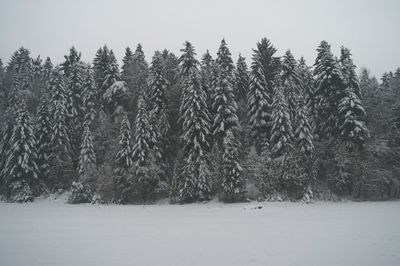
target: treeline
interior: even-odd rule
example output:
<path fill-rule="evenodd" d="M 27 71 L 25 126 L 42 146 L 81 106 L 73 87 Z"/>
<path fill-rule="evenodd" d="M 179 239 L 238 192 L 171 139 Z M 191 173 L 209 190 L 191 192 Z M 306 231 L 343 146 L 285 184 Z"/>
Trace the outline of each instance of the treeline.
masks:
<path fill-rule="evenodd" d="M 98 50 L 92 64 L 81 61 L 81 54 L 73 46 L 61 64 L 54 67 L 49 57 L 43 62 L 40 57 L 32 58 L 29 51 L 22 47 L 14 53 L 5 68 L 0 61 L 0 108 L 1 112 L 0 173 L 0 191 L 3 199 L 13 202 L 31 201 L 37 196 L 70 190 L 69 203 L 119 203 L 152 202 L 158 198 L 169 197 L 172 202 L 189 202 L 217 197 L 226 202 L 260 199 L 309 200 L 315 198 L 327 198 L 348 197 L 358 199 L 383 199 L 399 197 L 399 164 L 398 156 L 400 121 L 400 69 L 383 75 L 381 84 L 363 68 L 359 79 L 349 49 L 342 47 L 340 57 L 334 57 L 327 41 L 322 41 L 317 50 L 317 56 L 313 67 L 308 66 L 303 58 L 296 60 L 289 49 L 281 58 L 276 55 L 277 49 L 264 37 L 254 48 L 250 68 L 246 63 L 246 59 L 240 55 L 235 65 L 226 42 L 222 40 L 215 59 L 208 51 L 198 60 L 194 46 L 186 41 L 179 57 L 166 50 L 154 52 L 150 65 L 146 60 L 140 43 L 134 52 L 127 47 L 121 69 L 112 51 L 106 45 Z"/>

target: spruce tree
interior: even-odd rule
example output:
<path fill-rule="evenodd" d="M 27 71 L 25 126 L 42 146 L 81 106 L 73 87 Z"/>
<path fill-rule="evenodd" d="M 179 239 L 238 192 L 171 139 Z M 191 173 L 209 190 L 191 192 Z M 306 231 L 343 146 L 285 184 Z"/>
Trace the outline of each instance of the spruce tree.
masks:
<path fill-rule="evenodd" d="M 254 50 L 253 59 L 251 66 L 250 87 L 248 93 L 248 111 L 249 125 L 252 136 L 255 142 L 256 148 L 259 154 L 269 146 L 269 140 L 271 133 L 270 134 L 271 109 L 273 94 L 274 80 L 279 71 L 279 58 L 273 56 L 277 52 L 268 39 L 264 38 L 257 45 L 257 49 Z"/>
<path fill-rule="evenodd" d="M 326 41 L 322 41 L 317 50 L 318 54 L 314 66 L 315 88 L 316 89 L 315 93 L 317 104 L 318 114 L 319 112 L 318 121 L 318 127 L 321 135 L 335 139 L 339 136 L 338 123 L 338 112 L 337 107 L 343 95 L 343 80 L 339 65 L 330 50 L 330 46 Z"/>
<path fill-rule="evenodd" d="M 124 113 L 123 116 L 121 123 L 119 139 L 119 149 L 116 156 L 117 164 L 118 168 L 117 170 L 119 174 L 122 174 L 132 166 L 134 161 L 133 156 L 133 151 L 132 153 L 133 147 L 131 133 L 131 128 L 127 113 Z"/>
<path fill-rule="evenodd" d="M 310 117 L 308 107 L 303 98 L 304 97 L 299 97 L 299 104 L 298 111 L 296 116 L 295 131 L 295 138 L 297 147 L 300 151 L 308 156 L 311 154 L 314 148 L 313 139 L 313 133 L 312 135 L 313 130 L 310 121 L 309 123 Z"/>
<path fill-rule="evenodd" d="M 224 196 L 224 200 L 231 202 L 242 199 L 244 195 L 245 183 L 242 174 L 242 169 L 239 162 L 237 147 L 232 131 L 228 131 L 226 136 L 224 140 L 224 151 L 222 159 L 222 178 L 221 182 L 222 192 Z"/>
<path fill-rule="evenodd" d="M 66 120 L 67 114 L 67 103 L 66 96 L 65 87 L 62 75 L 57 68 L 53 73 L 49 86 L 51 91 L 53 92 L 52 98 L 52 102 L 54 106 L 53 109 L 54 114 L 53 119 L 51 134 L 51 140 L 53 152 L 58 157 L 64 160 L 68 160 L 70 157 L 70 142 L 68 132 L 68 128 Z"/>
<path fill-rule="evenodd" d="M 366 113 L 362 103 L 362 95 L 357 76 L 355 72 L 355 67 L 352 60 L 350 51 L 346 48 L 342 47 L 341 52 L 340 64 L 344 81 L 344 92 L 339 102 L 338 111 L 338 124 L 340 132 L 340 136 L 342 140 L 352 142 L 359 145 L 363 145 L 370 135 L 366 125 Z"/>
<path fill-rule="evenodd" d="M 298 72 L 298 68 L 297 63 L 289 49 L 285 54 L 282 59 L 282 70 L 281 74 L 282 82 L 284 90 L 284 94 L 287 102 L 290 116 L 290 120 L 293 128 L 294 128 L 295 124 L 296 115 L 298 107 L 298 101 L 300 85 L 300 76 Z"/>
<path fill-rule="evenodd" d="M 110 55 L 109 57 L 110 52 L 107 46 L 105 44 L 104 47 L 99 48 L 93 61 L 94 75 L 97 91 L 97 98 L 100 102 L 101 101 L 106 88 L 103 88 L 104 81 L 106 76 L 106 71 L 108 67 L 110 60 Z"/>
<path fill-rule="evenodd" d="M 183 171 L 178 181 L 179 197 L 181 201 L 186 201 L 196 199 L 208 199 L 210 195 L 211 191 L 206 154 L 209 149 L 208 139 L 210 132 L 210 120 L 206 104 L 206 96 L 201 87 L 199 75 L 197 67 L 198 62 L 195 58 L 196 53 L 193 46 L 189 42 L 185 42 L 185 48 L 180 51 L 184 52 L 180 58 L 181 66 L 181 73 L 183 90 L 181 98 L 180 113 L 180 121 L 182 128 L 183 151 L 185 159 L 185 163 L 183 167 Z"/>
<path fill-rule="evenodd" d="M 227 131 L 234 130 L 238 127 L 237 106 L 233 90 L 234 83 L 233 72 L 234 68 L 230 52 L 224 39 L 222 39 L 217 55 L 216 63 L 219 69 L 219 73 L 216 86 L 213 89 L 212 105 L 213 111 L 213 121 L 212 130 L 216 143 L 221 145 L 225 136 Z"/>
<path fill-rule="evenodd" d="M 80 152 L 78 168 L 78 172 L 81 176 L 86 174 L 86 175 L 90 173 L 96 166 L 96 159 L 93 147 L 93 139 L 91 131 L 89 125 L 85 125 L 83 133 L 82 142 Z"/>
<path fill-rule="evenodd" d="M 292 146 L 293 134 L 293 130 L 291 124 L 289 111 L 287 102 L 283 94 L 283 89 L 280 81 L 277 78 L 277 86 L 275 92 L 273 106 L 272 117 L 271 140 L 270 138 L 271 147 L 271 151 L 274 157 L 277 157 L 283 155 L 291 150 Z"/>
<path fill-rule="evenodd" d="M 122 67 L 122 71 L 121 76 L 122 80 L 127 81 L 127 80 L 129 77 L 129 73 L 134 57 L 134 55 L 130 48 L 131 47 L 127 47 L 125 51 L 125 54 L 122 60 L 123 64 Z"/>
<path fill-rule="evenodd" d="M 317 109 L 315 96 L 315 92 L 313 74 L 311 68 L 306 64 L 305 59 L 301 57 L 298 64 L 298 68 L 300 79 L 301 88 L 300 93 L 304 101 L 304 103 L 307 107 L 309 111 L 310 115 L 309 120 L 311 127 L 313 133 L 315 129 L 315 124 L 317 115 L 316 110 Z"/>
<path fill-rule="evenodd" d="M 249 89 L 250 79 L 248 70 L 245 58 L 239 54 L 238 60 L 236 65 L 235 78 L 235 94 L 238 101 L 243 101 L 246 99 Z"/>
<path fill-rule="evenodd" d="M 160 116 L 160 111 L 161 113 L 162 106 L 167 104 L 166 94 L 167 84 L 167 80 L 166 80 L 163 68 L 161 54 L 157 51 L 153 57 L 150 69 L 150 74 L 148 80 L 148 88 L 147 97 L 150 104 L 149 108 L 155 112 L 156 116 Z"/>
<path fill-rule="evenodd" d="M 92 69 L 88 68 L 87 67 L 82 86 L 82 95 L 83 107 L 85 111 L 84 121 L 84 125 L 88 124 L 90 127 L 95 118 L 97 110 L 96 109 L 97 102 L 96 95 L 96 91 L 94 79 Z"/>
<path fill-rule="evenodd" d="M 50 158 L 52 151 L 51 135 L 52 131 L 52 122 L 50 119 L 50 103 L 46 95 L 44 95 L 38 109 L 38 117 L 35 135 L 37 142 L 37 155 L 38 159 L 37 163 L 41 173 L 41 177 L 48 178 L 50 163 Z"/>
<path fill-rule="evenodd" d="M 23 101 L 17 108 L 16 120 L 11 139 L 10 138 L 11 144 L 7 156 L 6 164 L 2 170 L 2 174 L 6 188 L 6 195 L 9 201 L 20 202 L 32 201 L 38 181 L 39 173 L 39 169 L 37 165 L 37 160 L 36 139 L 34 134 L 31 116 L 27 110 L 26 104 Z"/>
<path fill-rule="evenodd" d="M 145 100 L 143 96 L 139 96 L 138 103 L 138 109 L 136 118 L 135 123 L 134 132 L 135 132 L 134 136 L 135 140 L 132 152 L 132 157 L 138 166 L 143 166 L 146 162 L 149 155 L 151 142 L 152 142 L 150 128 L 149 123 L 148 112 L 146 108 Z"/>

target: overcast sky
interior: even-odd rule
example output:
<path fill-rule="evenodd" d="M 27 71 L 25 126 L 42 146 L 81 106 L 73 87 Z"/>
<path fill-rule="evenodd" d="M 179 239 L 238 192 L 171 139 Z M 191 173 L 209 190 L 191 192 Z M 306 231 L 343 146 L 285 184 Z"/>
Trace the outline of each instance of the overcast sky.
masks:
<path fill-rule="evenodd" d="M 226 39 L 235 61 L 239 51 L 250 60 L 252 49 L 262 37 L 269 37 L 281 56 L 289 47 L 297 58 L 303 55 L 309 64 L 313 64 L 316 54 L 316 49 L 321 40 L 327 40 L 332 46 L 334 54 L 338 55 L 340 46 L 343 45 L 351 49 L 357 66 L 366 66 L 373 74 L 380 75 L 385 71 L 392 70 L 400 66 L 400 0 L 275 0 L 195 0 L 112 0 L 0 0 L 0 57 L 7 63 L 11 54 L 21 46 L 28 48 L 34 57 L 40 54 L 43 58 L 50 56 L 53 62 L 59 63 L 72 45 L 82 52 L 83 60 L 91 62 L 97 49 L 104 43 L 113 49 L 120 62 L 127 45 L 134 49 L 139 42 L 143 45 L 148 61 L 155 50 L 166 48 L 178 55 L 184 41 L 188 40 L 194 44 L 200 57 L 208 48 L 214 55 L 222 38 Z"/>

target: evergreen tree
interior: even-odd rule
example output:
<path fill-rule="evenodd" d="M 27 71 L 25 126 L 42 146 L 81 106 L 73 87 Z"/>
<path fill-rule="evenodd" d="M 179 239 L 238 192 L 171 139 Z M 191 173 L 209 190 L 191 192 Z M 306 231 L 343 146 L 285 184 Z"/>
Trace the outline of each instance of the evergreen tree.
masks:
<path fill-rule="evenodd" d="M 355 71 L 355 67 L 352 60 L 350 51 L 346 48 L 342 47 L 341 52 L 340 64 L 341 66 L 345 90 L 341 99 L 340 100 L 338 108 L 338 124 L 340 132 L 340 137 L 345 141 L 350 141 L 359 145 L 363 145 L 369 136 L 369 132 L 366 125 L 366 113 L 362 103 L 362 95 L 357 76 Z"/>
<path fill-rule="evenodd" d="M 126 81 L 129 77 L 129 73 L 134 57 L 134 55 L 130 48 L 131 47 L 127 47 L 125 51 L 125 54 L 122 60 L 123 61 L 122 70 L 121 76 L 122 80 Z"/>
<path fill-rule="evenodd" d="M 66 119 L 71 149 L 71 157 L 76 167 L 77 166 L 82 133 L 82 125 L 84 117 L 85 116 L 82 96 L 83 86 L 83 75 L 84 67 L 80 59 L 82 54 L 72 47 L 69 54 L 65 56 L 65 61 L 60 68 L 64 73 L 67 79 L 67 83 L 65 88 L 66 94 L 66 100 L 67 114 Z"/>
<path fill-rule="evenodd" d="M 286 153 L 291 150 L 292 146 L 293 134 L 293 130 L 290 121 L 290 116 L 288 106 L 282 92 L 283 90 L 282 86 L 280 85 L 280 81 L 277 81 L 278 86 L 277 86 L 274 97 L 272 116 L 272 120 L 271 137 L 270 141 L 271 145 L 271 150 L 274 157 L 280 156 Z"/>
<path fill-rule="evenodd" d="M 97 90 L 97 96 L 98 102 L 101 102 L 104 93 L 106 88 L 103 87 L 106 75 L 106 71 L 109 66 L 110 60 L 110 52 L 107 46 L 105 44 L 103 47 L 99 48 L 97 52 L 93 61 L 94 77 Z"/>
<path fill-rule="evenodd" d="M 284 90 L 284 94 L 287 102 L 290 116 L 290 119 L 293 129 L 295 125 L 295 120 L 298 107 L 297 105 L 299 95 L 300 77 L 298 73 L 297 67 L 297 63 L 292 54 L 290 50 L 288 50 L 283 57 L 282 62 L 282 69 L 281 76 Z"/>
<path fill-rule="evenodd" d="M 135 122 L 135 143 L 133 149 L 132 155 L 133 159 L 137 164 L 141 166 L 145 164 L 149 155 L 151 142 L 152 142 L 150 128 L 149 123 L 148 112 L 146 108 L 145 100 L 142 95 L 139 98 L 137 115 Z"/>
<path fill-rule="evenodd" d="M 134 161 L 133 156 L 133 151 L 132 153 L 133 147 L 131 135 L 131 128 L 127 113 L 124 113 L 123 118 L 121 122 L 119 141 L 119 149 L 116 156 L 119 174 L 121 174 L 132 166 Z"/>
<path fill-rule="evenodd" d="M 299 61 L 298 67 L 300 79 L 301 89 L 300 94 L 303 95 L 304 103 L 306 105 L 310 115 L 309 120 L 311 126 L 312 132 L 313 133 L 315 129 L 315 123 L 317 115 L 316 110 L 316 104 L 314 82 L 313 75 L 312 71 L 310 67 L 306 65 L 305 59 L 302 56 Z"/>
<path fill-rule="evenodd" d="M 11 201 L 21 202 L 32 201 L 38 181 L 39 169 L 37 165 L 37 160 L 36 139 L 33 131 L 33 127 L 30 115 L 24 102 L 17 107 L 16 121 L 11 138 L 11 144 L 7 156 L 7 160 L 4 169 L 2 170 L 2 174 L 6 188 L 6 196 Z"/>
<path fill-rule="evenodd" d="M 233 70 L 234 68 L 230 52 L 224 39 L 223 39 L 217 54 L 218 55 L 216 61 L 219 69 L 219 73 L 217 83 L 213 90 L 213 99 L 212 106 L 214 115 L 212 128 L 215 139 L 218 144 L 221 144 L 225 136 L 227 131 L 236 129 L 238 127 L 237 106 L 233 90 L 234 83 L 233 82 Z"/>
<path fill-rule="evenodd" d="M 104 92 L 112 86 L 116 81 L 120 81 L 122 79 L 121 78 L 117 61 L 112 50 L 109 53 L 109 60 L 104 73 L 105 77 L 102 86 L 102 91 Z"/>
<path fill-rule="evenodd" d="M 251 68 L 250 87 L 248 93 L 248 109 L 249 125 L 258 153 L 261 153 L 265 148 L 269 146 L 271 113 L 271 109 L 273 94 L 274 80 L 279 71 L 279 58 L 273 56 L 277 52 L 268 39 L 264 38 L 257 44 L 257 48 L 254 52 Z"/>
<path fill-rule="evenodd" d="M 93 76 L 93 73 L 90 68 L 87 68 L 86 71 L 83 82 L 82 87 L 82 96 L 83 106 L 85 111 L 84 124 L 88 124 L 90 127 L 96 116 L 96 102 L 97 104 L 96 97 L 96 91 L 95 84 Z"/>
<path fill-rule="evenodd" d="M 79 159 L 78 168 L 78 172 L 80 176 L 87 174 L 95 169 L 96 165 L 96 159 L 93 147 L 93 139 L 91 131 L 89 125 L 85 125 L 83 133 L 83 135 Z"/>
<path fill-rule="evenodd" d="M 300 97 L 299 102 L 299 106 L 298 111 L 296 116 L 295 133 L 295 137 L 298 149 L 303 153 L 309 156 L 312 152 L 314 148 L 313 139 L 313 133 L 312 135 L 313 130 L 310 122 L 309 121 L 310 116 L 308 111 L 308 107 L 302 97 Z"/>
<path fill-rule="evenodd" d="M 166 95 L 167 81 L 164 74 L 161 55 L 158 51 L 153 57 L 152 63 L 150 69 L 150 73 L 148 81 L 148 91 L 147 96 L 150 103 L 150 109 L 154 111 L 157 117 L 160 116 L 160 111 L 161 113 L 162 106 L 167 104 L 166 100 Z"/>
<path fill-rule="evenodd" d="M 343 81 L 341 72 L 338 63 L 333 56 L 330 49 L 330 45 L 326 41 L 322 41 L 317 50 L 318 54 L 314 66 L 315 87 L 316 89 L 315 94 L 317 103 L 317 107 L 319 115 L 318 120 L 318 128 L 320 128 L 320 134 L 336 139 L 339 135 L 338 128 L 338 112 L 337 107 L 343 95 Z"/>
<path fill-rule="evenodd" d="M 245 183 L 242 174 L 242 169 L 239 162 L 237 147 L 232 131 L 228 131 L 225 139 L 224 140 L 224 151 L 222 159 L 222 180 L 221 184 L 222 188 L 222 191 L 224 195 L 224 199 L 231 202 L 232 201 L 241 200 L 244 195 L 244 191 Z"/>
<path fill-rule="evenodd" d="M 51 143 L 52 124 L 50 118 L 50 103 L 46 95 L 44 95 L 38 109 L 38 118 L 36 130 L 35 134 L 37 142 L 37 155 L 38 159 L 37 163 L 41 173 L 43 177 L 48 178 L 50 163 L 50 158 L 52 150 Z"/>
<path fill-rule="evenodd" d="M 46 84 L 50 82 L 51 75 L 53 71 L 53 65 L 51 61 L 50 57 L 47 57 L 44 64 L 43 65 L 43 74 L 42 76 L 43 80 Z"/>
<path fill-rule="evenodd" d="M 67 104 L 65 88 L 64 82 L 60 72 L 57 68 L 53 73 L 49 86 L 51 91 L 53 92 L 52 99 L 54 115 L 53 120 L 51 134 L 51 140 L 53 152 L 57 154 L 55 155 L 67 161 L 70 157 L 70 142 L 68 133 L 68 129 L 66 120 L 67 114 Z"/>
<path fill-rule="evenodd" d="M 203 199 L 208 199 L 211 191 L 207 162 L 206 161 L 206 153 L 209 149 L 208 137 L 210 133 L 210 122 L 206 104 L 206 96 L 201 87 L 199 75 L 197 67 L 198 63 L 195 57 L 196 54 L 193 46 L 189 42 L 185 42 L 185 48 L 181 50 L 183 53 L 180 59 L 181 65 L 181 76 L 183 80 L 183 89 L 180 108 L 180 120 L 182 127 L 183 150 L 185 159 L 185 164 L 183 167 L 183 171 L 178 181 L 179 197 L 181 201 L 192 200 L 196 198 Z"/>
<path fill-rule="evenodd" d="M 246 99 L 247 94 L 249 90 L 250 79 L 246 62 L 244 57 L 239 54 L 238 60 L 236 65 L 235 78 L 235 94 L 238 101 L 242 101 Z"/>

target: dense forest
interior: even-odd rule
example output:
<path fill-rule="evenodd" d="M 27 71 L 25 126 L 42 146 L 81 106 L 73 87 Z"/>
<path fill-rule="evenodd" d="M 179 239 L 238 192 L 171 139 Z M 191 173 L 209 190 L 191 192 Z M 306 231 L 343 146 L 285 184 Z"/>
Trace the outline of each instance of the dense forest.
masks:
<path fill-rule="evenodd" d="M 399 198 L 400 191 L 400 69 L 384 74 L 379 82 L 367 69 L 357 70 L 349 49 L 341 46 L 340 55 L 335 56 L 327 42 L 323 40 L 317 48 L 315 61 L 311 67 L 303 58 L 296 60 L 289 49 L 281 58 L 270 40 L 263 38 L 255 46 L 251 60 L 239 55 L 235 64 L 226 42 L 222 40 L 215 57 L 207 51 L 199 58 L 191 42 L 185 42 L 178 57 L 167 50 L 156 51 L 148 64 L 140 43 L 134 51 L 127 47 L 120 67 L 112 50 L 105 46 L 98 49 L 92 63 L 84 62 L 79 51 L 73 46 L 59 65 L 53 65 L 50 58 L 33 58 L 28 50 L 22 47 L 15 52 L 7 64 L 0 63 L 0 194 L 3 200 L 14 202 L 32 201 L 35 197 L 67 192 L 69 203 L 151 203 L 167 197 L 172 204 L 217 199 L 226 202 L 253 200 L 335 200 L 346 198 L 358 200 Z"/>

